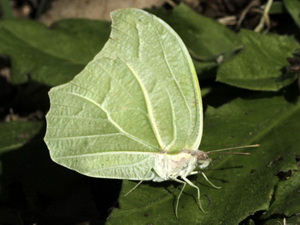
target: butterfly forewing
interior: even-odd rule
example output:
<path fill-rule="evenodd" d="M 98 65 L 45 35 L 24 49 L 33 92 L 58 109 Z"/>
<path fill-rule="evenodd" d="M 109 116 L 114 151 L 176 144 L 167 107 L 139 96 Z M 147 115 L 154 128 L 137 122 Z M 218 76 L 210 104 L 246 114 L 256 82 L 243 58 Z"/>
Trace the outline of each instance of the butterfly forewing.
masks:
<path fill-rule="evenodd" d="M 45 138 L 53 160 L 65 166 L 90 176 L 126 179 L 150 179 L 151 172 L 156 154 L 169 153 L 175 154 L 185 149 L 196 149 L 200 143 L 202 132 L 202 109 L 199 85 L 191 59 L 186 48 L 180 38 L 166 23 L 154 16 L 141 10 L 133 9 L 124 9 L 112 12 L 112 30 L 109 40 L 101 51 L 86 67 L 83 71 L 67 84 L 54 88 L 50 92 L 51 107 L 47 117 L 47 132 Z"/>

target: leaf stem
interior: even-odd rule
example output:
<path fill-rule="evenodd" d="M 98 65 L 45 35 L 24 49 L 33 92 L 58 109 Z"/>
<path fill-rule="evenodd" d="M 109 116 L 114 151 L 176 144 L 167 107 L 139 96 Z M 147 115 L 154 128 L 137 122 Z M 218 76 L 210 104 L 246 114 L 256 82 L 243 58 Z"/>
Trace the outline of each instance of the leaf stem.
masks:
<path fill-rule="evenodd" d="M 271 6 L 273 2 L 273 0 L 268 0 L 268 2 L 264 5 L 264 9 L 263 14 L 259 23 L 254 30 L 256 32 L 261 32 L 265 24 L 266 24 L 267 27 L 266 32 L 269 30 L 270 26 L 270 21 L 268 13 L 269 13 Z"/>

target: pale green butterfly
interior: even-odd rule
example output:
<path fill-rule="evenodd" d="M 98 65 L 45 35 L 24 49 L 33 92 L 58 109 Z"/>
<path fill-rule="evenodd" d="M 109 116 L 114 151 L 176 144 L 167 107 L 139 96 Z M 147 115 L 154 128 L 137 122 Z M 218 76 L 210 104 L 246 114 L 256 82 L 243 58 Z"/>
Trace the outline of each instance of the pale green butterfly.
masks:
<path fill-rule="evenodd" d="M 49 93 L 51 106 L 47 116 L 47 129 L 45 141 L 50 151 L 51 158 L 57 163 L 91 177 L 135 180 L 160 182 L 170 180 L 178 182 L 184 185 L 178 197 L 179 199 L 187 183 L 198 191 L 198 203 L 201 209 L 199 188 L 186 177 L 197 173 L 196 168 L 202 169 L 208 166 L 211 160 L 205 152 L 197 150 L 202 137 L 203 115 L 200 90 L 196 73 L 190 56 L 183 42 L 170 26 L 160 19 L 144 11 L 136 9 L 123 9 L 112 12 L 112 30 L 109 39 L 103 48 L 87 66 L 84 70 L 68 83 L 51 89 Z M 177 216 L 178 200 L 174 211 Z M 204 178 L 210 183 L 205 175 L 203 173 Z"/>

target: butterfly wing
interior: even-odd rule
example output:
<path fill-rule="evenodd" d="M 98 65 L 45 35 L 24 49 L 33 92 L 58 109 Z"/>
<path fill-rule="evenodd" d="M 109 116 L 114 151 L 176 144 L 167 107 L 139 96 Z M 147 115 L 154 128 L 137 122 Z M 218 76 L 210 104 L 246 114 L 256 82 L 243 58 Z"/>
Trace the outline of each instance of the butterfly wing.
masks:
<path fill-rule="evenodd" d="M 69 168 L 90 176 L 138 180 L 142 179 L 147 180 L 153 176 L 151 169 L 154 165 L 155 155 L 165 152 L 176 154 L 183 149 L 195 149 L 199 146 L 202 134 L 202 109 L 199 85 L 192 61 L 185 46 L 179 37 L 166 23 L 154 16 L 141 10 L 133 9 L 122 9 L 112 13 L 112 29 L 109 40 L 101 51 L 86 67 L 81 73 L 68 83 L 51 89 L 49 94 L 51 106 L 47 116 L 47 129 L 45 140 L 53 160 Z"/>

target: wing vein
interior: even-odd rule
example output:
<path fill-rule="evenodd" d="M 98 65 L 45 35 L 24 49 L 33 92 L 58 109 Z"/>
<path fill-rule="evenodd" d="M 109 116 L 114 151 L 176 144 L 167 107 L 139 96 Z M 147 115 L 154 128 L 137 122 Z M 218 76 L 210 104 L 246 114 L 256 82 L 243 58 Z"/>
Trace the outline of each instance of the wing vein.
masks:
<path fill-rule="evenodd" d="M 120 82 L 120 80 L 115 79 L 114 76 L 110 75 L 112 74 L 110 73 L 99 63 L 98 62 L 98 66 L 103 70 L 103 72 L 107 75 L 118 85 L 119 89 L 120 89 L 132 99 L 132 101 L 135 101 L 134 96 L 128 91 L 129 90 L 125 88 Z M 88 92 L 94 94 L 92 95 L 96 95 L 97 94 L 91 91 L 92 90 L 86 88 L 79 85 L 73 82 L 69 82 L 73 85 L 83 89 Z M 93 75 L 93 73 L 85 68 L 84 69 L 85 71 Z M 100 58 L 99 62 L 100 60 L 101 60 Z"/>
<path fill-rule="evenodd" d="M 153 110 L 149 95 L 144 85 L 138 76 L 135 72 L 133 68 L 130 67 L 126 62 L 122 61 L 128 68 L 138 83 L 143 93 L 144 98 L 146 105 L 148 113 L 148 118 L 153 132 L 159 145 L 161 149 L 164 149 L 164 144 L 159 132 L 158 127 L 155 121 Z"/>
<path fill-rule="evenodd" d="M 94 172 L 98 171 L 107 170 L 115 168 L 127 168 L 127 167 L 131 168 L 138 165 L 142 165 L 140 164 L 145 165 L 141 163 L 143 163 L 143 162 L 148 160 L 148 157 L 146 158 L 134 163 L 132 163 L 129 165 L 114 165 L 110 167 L 107 167 L 94 170 L 90 170 L 90 172 Z"/>
<path fill-rule="evenodd" d="M 69 94 L 74 95 L 80 98 L 82 98 L 87 101 L 95 105 L 106 113 L 107 119 L 110 123 L 114 126 L 122 133 L 126 136 L 134 141 L 142 144 L 147 146 L 151 148 L 157 149 L 157 147 L 152 145 L 149 143 L 134 136 L 128 133 L 117 123 L 111 118 L 109 113 L 98 103 L 93 100 L 81 95 L 74 93 L 68 92 Z"/>
<path fill-rule="evenodd" d="M 172 77 L 175 83 L 178 90 L 179 90 L 180 94 L 184 101 L 185 105 L 189 112 L 189 119 L 191 125 L 191 123 L 192 113 L 190 108 L 187 102 L 185 95 L 184 95 L 182 90 L 174 73 L 173 70 L 172 70 L 166 55 L 166 51 L 162 43 L 161 39 L 161 35 L 159 35 L 159 32 L 157 26 L 155 26 L 155 27 L 157 31 L 158 41 L 161 47 L 163 55 L 163 58 L 167 66 L 168 70 Z M 191 127 L 190 124 L 189 127 Z"/>
<path fill-rule="evenodd" d="M 73 139 L 88 138 L 93 138 L 105 136 L 109 136 L 124 135 L 120 133 L 109 133 L 111 134 L 107 134 L 91 135 L 84 135 L 76 136 L 64 137 L 60 137 L 46 138 L 49 140 L 66 140 Z"/>
<path fill-rule="evenodd" d="M 173 133 L 173 140 L 165 147 L 165 151 L 166 150 L 170 149 L 173 144 L 175 143 L 177 136 L 177 128 L 175 123 L 176 119 L 174 106 L 172 101 L 171 96 L 167 87 L 166 89 L 169 100 L 171 108 L 172 125 Z"/>
<path fill-rule="evenodd" d="M 55 115 L 51 115 L 51 116 L 47 118 L 60 118 L 73 119 L 77 119 L 92 120 L 97 121 L 101 120 L 99 121 L 103 120 L 107 120 L 108 119 L 98 118 L 87 117 L 81 116 L 70 116 L 66 115 L 68 116 Z"/>
<path fill-rule="evenodd" d="M 86 157 L 93 157 L 101 155 L 118 155 L 122 154 L 135 155 L 143 155 L 147 154 L 156 156 L 156 155 L 161 153 L 153 152 L 137 152 L 139 151 L 125 152 L 121 151 L 107 152 L 104 151 L 100 153 L 92 153 L 76 155 L 66 156 L 56 157 L 59 159 L 77 158 Z"/>

